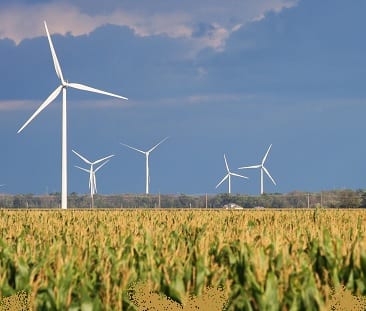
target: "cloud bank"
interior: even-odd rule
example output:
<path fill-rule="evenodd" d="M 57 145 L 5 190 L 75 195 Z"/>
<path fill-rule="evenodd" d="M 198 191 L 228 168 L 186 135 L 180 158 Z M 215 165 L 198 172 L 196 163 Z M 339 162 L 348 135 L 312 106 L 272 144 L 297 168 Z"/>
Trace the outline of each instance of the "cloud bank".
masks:
<path fill-rule="evenodd" d="M 100 2 L 81 0 L 77 1 L 57 1 L 32 3 L 19 1 L 14 1 L 9 5 L 2 5 L 0 12 L 0 39 L 8 38 L 18 44 L 23 40 L 45 35 L 42 20 L 47 20 L 50 26 L 50 32 L 64 35 L 69 34 L 76 36 L 88 34 L 103 25 L 110 24 L 127 27 L 133 30 L 136 35 L 141 37 L 159 35 L 163 35 L 173 38 L 179 38 L 186 39 L 197 51 L 208 47 L 221 52 L 225 47 L 225 43 L 232 33 L 251 22 L 263 19 L 268 12 L 278 12 L 296 5 L 297 0 L 228 0 L 224 2 L 216 0 L 212 1 L 196 1 L 190 0 L 182 2 L 167 3 L 161 0 L 157 1 L 141 1 L 137 4 L 122 3 L 111 0 L 103 2 L 103 9 L 100 5 Z"/>

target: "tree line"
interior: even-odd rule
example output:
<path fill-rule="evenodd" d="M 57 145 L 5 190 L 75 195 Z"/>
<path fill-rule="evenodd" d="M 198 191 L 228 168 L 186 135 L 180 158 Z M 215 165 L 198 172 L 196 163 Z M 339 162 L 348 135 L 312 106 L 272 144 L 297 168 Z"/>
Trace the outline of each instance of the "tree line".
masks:
<path fill-rule="evenodd" d="M 344 189 L 311 193 L 296 191 L 284 194 L 278 193 L 258 195 L 232 194 L 198 195 L 176 194 L 164 194 L 160 195 L 154 194 L 132 194 L 98 195 L 94 195 L 94 207 L 97 208 L 223 208 L 229 204 L 233 203 L 244 208 L 254 208 L 258 207 L 271 208 L 314 208 L 318 207 L 333 208 L 366 208 L 366 190 L 352 190 Z M 9 195 L 11 194 L 0 194 L 0 208 L 60 208 L 61 197 L 60 193 L 52 193 L 45 195 L 23 194 Z M 68 197 L 68 203 L 70 208 L 90 208 L 90 196 L 86 194 L 71 193 Z"/>

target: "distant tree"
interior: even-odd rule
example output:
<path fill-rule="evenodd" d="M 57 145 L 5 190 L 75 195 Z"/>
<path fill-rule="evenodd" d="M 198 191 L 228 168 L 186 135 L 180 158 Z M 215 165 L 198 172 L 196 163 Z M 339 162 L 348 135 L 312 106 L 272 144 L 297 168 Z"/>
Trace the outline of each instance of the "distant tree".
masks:
<path fill-rule="evenodd" d="M 361 191 L 360 194 L 360 207 L 362 208 L 366 208 L 366 191 Z"/>
<path fill-rule="evenodd" d="M 25 204 L 25 203 L 24 199 L 22 195 L 16 195 L 13 200 L 13 207 L 16 208 L 22 208 L 26 207 Z"/>
<path fill-rule="evenodd" d="M 339 207 L 342 208 L 356 208 L 360 207 L 361 203 L 361 198 L 359 194 L 358 193 L 351 190 L 342 190 L 340 191 L 339 192 Z"/>

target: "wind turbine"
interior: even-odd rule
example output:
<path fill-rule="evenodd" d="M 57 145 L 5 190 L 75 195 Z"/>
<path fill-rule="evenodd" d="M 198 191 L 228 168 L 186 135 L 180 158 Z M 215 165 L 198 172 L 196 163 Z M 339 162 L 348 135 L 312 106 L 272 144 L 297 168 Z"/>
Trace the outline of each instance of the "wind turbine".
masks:
<path fill-rule="evenodd" d="M 54 66 L 56 73 L 57 77 L 59 78 L 61 83 L 49 96 L 40 106 L 32 116 L 26 122 L 18 131 L 19 134 L 35 117 L 53 101 L 55 100 L 58 95 L 62 92 L 62 174 L 61 209 L 67 209 L 67 112 L 66 95 L 66 91 L 68 87 L 85 91 L 92 92 L 115 97 L 128 100 L 127 98 L 122 96 L 107 92 L 97 89 L 81 84 L 75 83 L 71 83 L 66 80 L 64 80 L 62 72 L 47 26 L 46 22 L 44 22 L 45 27 L 53 60 Z"/>
<path fill-rule="evenodd" d="M 231 194 L 231 176 L 234 176 L 243 178 L 248 179 L 248 177 L 237 174 L 230 171 L 227 161 L 226 156 L 224 153 L 224 157 L 227 173 L 221 181 L 217 184 L 216 188 L 218 188 L 227 178 L 228 180 L 228 193 Z"/>
<path fill-rule="evenodd" d="M 250 166 L 244 167 L 240 167 L 237 169 L 245 169 L 256 168 L 260 168 L 261 176 L 261 194 L 265 193 L 264 192 L 263 185 L 263 172 L 265 172 L 269 178 L 270 178 L 274 185 L 276 185 L 276 183 L 265 166 L 264 165 L 270 150 L 272 146 L 272 143 L 267 150 L 267 151 L 265 155 L 262 160 L 261 164 Z"/>
<path fill-rule="evenodd" d="M 115 155 L 110 155 L 106 157 L 100 159 L 93 162 L 90 161 L 78 153 L 74 150 L 72 150 L 77 156 L 85 162 L 90 165 L 90 169 L 88 170 L 84 168 L 78 166 L 74 166 L 76 167 L 88 173 L 89 173 L 89 186 L 91 198 L 91 205 L 92 209 L 94 207 L 94 203 L 93 196 L 97 191 L 96 182 L 96 178 L 95 173 L 102 167 L 109 162 L 109 159 Z M 94 165 L 102 162 L 106 161 L 103 163 L 95 169 L 94 170 Z"/>
<path fill-rule="evenodd" d="M 144 151 L 128 145 L 126 144 L 120 143 L 123 145 L 129 148 L 139 152 L 143 154 L 145 154 L 146 160 L 146 194 L 149 194 L 149 185 L 150 181 L 149 170 L 149 156 L 151 152 L 167 139 L 169 138 L 167 137 L 166 137 L 150 149 L 148 151 Z"/>

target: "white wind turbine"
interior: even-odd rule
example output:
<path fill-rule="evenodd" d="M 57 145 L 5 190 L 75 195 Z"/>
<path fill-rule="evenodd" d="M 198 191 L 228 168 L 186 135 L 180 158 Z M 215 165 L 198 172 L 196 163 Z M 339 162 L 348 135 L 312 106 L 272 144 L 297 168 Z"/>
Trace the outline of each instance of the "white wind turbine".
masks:
<path fill-rule="evenodd" d="M 169 138 L 167 137 L 166 137 L 157 144 L 147 151 L 144 151 L 128 145 L 126 144 L 120 143 L 123 145 L 129 148 L 139 152 L 143 154 L 145 154 L 146 160 L 146 194 L 149 194 L 149 185 L 150 181 L 149 170 L 149 156 L 151 152 L 167 139 Z"/>
<path fill-rule="evenodd" d="M 271 144 L 268 149 L 265 155 L 262 160 L 261 164 L 251 166 L 243 167 L 239 167 L 239 169 L 245 169 L 256 168 L 260 168 L 261 176 L 261 194 L 265 193 L 264 192 L 263 183 L 263 172 L 265 172 L 269 178 L 270 178 L 274 185 L 276 185 L 276 183 L 272 177 L 269 172 L 264 165 L 270 150 L 272 146 L 272 144 Z"/>
<path fill-rule="evenodd" d="M 128 100 L 127 98 L 122 96 L 107 92 L 97 89 L 81 84 L 75 83 L 71 83 L 66 80 L 64 80 L 61 68 L 57 58 L 56 54 L 47 26 L 46 22 L 44 22 L 45 27 L 56 73 L 61 83 L 49 96 L 36 111 L 28 120 L 18 131 L 19 134 L 33 119 L 55 99 L 62 91 L 62 179 L 61 202 L 61 209 L 67 209 L 67 116 L 66 93 L 66 89 L 69 87 L 80 90 L 92 92 L 115 97 Z"/>
<path fill-rule="evenodd" d="M 90 161 L 78 153 L 74 150 L 72 150 L 76 155 L 86 163 L 90 165 L 90 169 L 88 170 L 84 168 L 78 166 L 74 166 L 76 167 L 88 173 L 89 173 L 89 186 L 91 198 L 91 205 L 92 209 L 94 206 L 94 202 L 93 197 L 96 192 L 97 194 L 96 178 L 95 173 L 102 167 L 109 162 L 109 159 L 115 155 L 110 155 L 106 157 L 100 159 L 93 162 Z M 103 163 L 95 169 L 94 170 L 94 165 L 95 165 L 104 161 L 106 161 Z"/>
<path fill-rule="evenodd" d="M 242 178 L 248 179 L 248 177 L 237 174 L 230 171 L 227 161 L 226 156 L 224 153 L 224 157 L 227 173 L 221 181 L 217 184 L 216 188 L 218 188 L 227 178 L 228 180 L 228 193 L 231 194 L 231 176 L 234 176 Z"/>

